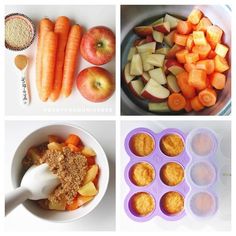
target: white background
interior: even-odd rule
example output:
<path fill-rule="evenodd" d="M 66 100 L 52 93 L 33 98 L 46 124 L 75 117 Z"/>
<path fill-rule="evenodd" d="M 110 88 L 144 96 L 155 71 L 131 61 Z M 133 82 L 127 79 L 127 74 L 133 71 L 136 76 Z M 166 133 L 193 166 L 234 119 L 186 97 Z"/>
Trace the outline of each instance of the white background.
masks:
<path fill-rule="evenodd" d="M 70 231 L 93 230 L 115 230 L 115 122 L 111 121 L 103 121 L 97 122 L 93 121 L 81 122 L 76 122 L 59 122 L 62 123 L 67 123 L 76 125 L 83 128 L 94 136 L 103 148 L 108 158 L 110 170 L 110 179 L 107 191 L 104 197 L 98 206 L 88 215 L 72 223 L 54 223 L 42 220 L 36 217 L 29 212 L 21 205 L 9 214 L 5 219 L 5 231 L 32 231 L 36 229 L 40 231 L 58 230 L 63 231 L 72 230 Z M 5 139 L 8 144 L 6 149 L 5 158 L 5 192 L 12 190 L 11 175 L 11 163 L 16 148 L 29 133 L 42 126 L 49 124 L 50 122 L 8 121 L 5 126 L 6 128 L 6 134 Z M 105 130 L 109 130 L 109 134 L 103 135 Z"/>
<path fill-rule="evenodd" d="M 55 102 L 48 100 L 47 102 L 43 102 L 39 99 L 36 87 L 36 71 L 35 67 L 36 61 L 37 35 L 33 43 L 28 49 L 19 52 L 11 51 L 5 48 L 5 57 L 6 61 L 5 66 L 5 71 L 7 71 L 5 78 L 6 84 L 5 83 L 6 92 L 5 96 L 6 106 L 6 115 L 79 115 L 102 115 L 115 115 L 115 93 L 111 98 L 104 102 L 100 103 L 94 103 L 87 100 L 79 93 L 74 82 L 72 93 L 68 98 L 63 98 L 62 96 Z M 68 6 L 36 5 L 35 6 L 31 5 L 18 5 L 14 6 L 6 6 L 5 11 L 5 15 L 12 13 L 22 13 L 30 17 L 37 27 L 40 19 L 47 17 L 54 21 L 55 21 L 58 16 L 65 15 L 71 19 L 72 23 L 76 23 L 81 25 L 85 31 L 94 26 L 100 25 L 104 25 L 110 28 L 115 32 L 115 6 L 75 6 L 77 5 Z M 18 71 L 14 65 L 14 57 L 19 54 L 24 54 L 29 57 L 29 61 L 27 77 L 30 85 L 31 97 L 31 104 L 27 107 L 20 106 L 19 92 L 18 94 L 20 79 Z M 87 62 L 79 55 L 78 66 L 78 71 L 94 65 Z M 115 59 L 103 66 L 115 76 Z M 79 73 L 76 71 L 75 76 Z"/>
<path fill-rule="evenodd" d="M 23 116 L 8 116 L 5 112 L 6 108 L 5 99 L 5 94 L 9 90 L 5 91 L 5 80 L 7 73 L 4 65 L 6 61 L 3 53 L 0 59 L 1 64 L 0 95 L 0 115 L 1 121 L 0 125 L 1 143 L 2 144 L 0 150 L 1 154 L 0 163 L 0 177 L 1 181 L 0 188 L 1 193 L 5 191 L 4 187 L 5 177 L 4 179 L 5 165 L 5 150 L 8 145 L 5 140 L 4 131 L 5 133 L 5 120 L 17 120 L 21 119 L 26 120 L 64 120 L 62 119 L 72 120 L 76 119 L 81 120 L 104 120 L 111 119 L 116 121 L 116 135 L 117 139 L 116 148 L 116 157 L 118 160 L 116 164 L 116 228 L 118 232 L 89 232 L 87 235 L 113 235 L 139 235 L 145 235 L 144 230 L 148 231 L 149 227 L 142 224 L 138 227 L 131 224 L 133 227 L 128 226 L 127 229 L 121 227 L 127 218 L 121 219 L 123 208 L 123 203 L 121 206 L 121 199 L 127 190 L 125 186 L 121 186 L 120 181 L 123 176 L 122 165 L 121 167 L 120 158 L 124 158 L 121 154 L 121 149 L 122 145 L 119 141 L 121 137 L 120 127 L 121 121 L 138 120 L 134 123 L 145 120 L 149 121 L 166 120 L 174 121 L 176 127 L 178 127 L 178 121 L 181 120 L 185 121 L 190 120 L 199 120 L 200 117 L 166 116 L 164 117 L 120 117 L 120 101 L 119 97 L 120 91 L 120 79 L 119 43 L 117 43 L 116 67 L 116 85 L 117 83 L 116 91 L 117 95 L 116 104 L 116 114 L 108 118 L 105 114 L 100 116 L 93 116 L 75 117 L 68 113 L 66 117 L 59 116 L 55 117 L 48 116 L 43 118 L 41 115 L 33 117 Z M 32 1 L 28 0 L 3 0 L 0 4 L 0 14 L 2 19 L 4 19 L 5 13 L 4 4 L 41 4 L 45 5 L 50 4 L 64 5 L 83 4 L 93 5 L 100 4 L 112 4 L 116 5 L 116 32 L 117 42 L 119 42 L 120 38 L 119 32 L 120 26 L 120 4 L 204 4 L 231 4 L 233 11 L 233 16 L 236 14 L 235 8 L 236 4 L 235 0 L 196 0 L 192 1 L 186 0 L 164 0 L 98 0 L 36 0 Z M 234 91 L 235 87 L 235 82 L 232 78 L 232 106 L 232 113 L 231 117 L 201 117 L 202 122 L 204 123 L 208 120 L 212 121 L 219 120 L 235 120 L 232 123 L 232 168 L 233 172 L 232 179 L 232 212 L 232 232 L 214 232 L 209 231 L 195 232 L 195 229 L 190 226 L 188 232 L 179 232 L 171 228 L 171 223 L 166 226 L 170 226 L 169 232 L 155 233 L 156 234 L 173 236 L 174 235 L 189 236 L 189 234 L 198 236 L 201 235 L 236 235 L 236 220 L 235 211 L 236 207 L 234 199 L 236 199 L 235 180 L 235 173 L 236 165 L 235 158 L 236 154 L 235 150 L 236 130 L 235 122 L 236 118 L 234 101 L 236 99 Z M 7 234 L 4 230 L 4 195 L 5 194 L 0 194 L 0 211 L 1 215 L 0 224 L 0 232 L 4 235 L 16 235 L 15 233 Z M 236 65 L 235 56 L 235 50 L 236 34 L 235 27 L 232 27 L 232 39 L 233 45 L 232 52 L 232 65 Z M 33 235 L 41 236 L 42 234 L 37 226 L 31 233 L 21 232 L 17 233 L 17 235 Z M 53 229 L 56 235 L 72 235 L 69 228 L 66 232 L 60 232 L 60 227 L 58 224 L 58 228 Z M 2 52 L 4 51 L 4 31 L 0 29 L 0 36 Z M 24 215 L 22 215 L 18 218 L 19 224 L 24 222 Z M 236 19 L 232 16 L 232 26 L 236 25 Z M 2 20 L 0 24 L 1 29 L 4 29 L 4 21 Z M 235 67 L 232 67 L 232 77 L 234 79 Z M 52 232 L 44 232 L 45 236 L 52 235 Z M 18 231 L 17 226 L 13 230 Z M 157 226 L 156 231 L 161 230 Z M 81 234 L 74 232 L 74 235 Z M 154 233 L 149 233 L 147 234 L 154 235 Z M 102 220 L 106 222 L 107 218 Z M 132 230 L 127 233 L 126 230 Z"/>

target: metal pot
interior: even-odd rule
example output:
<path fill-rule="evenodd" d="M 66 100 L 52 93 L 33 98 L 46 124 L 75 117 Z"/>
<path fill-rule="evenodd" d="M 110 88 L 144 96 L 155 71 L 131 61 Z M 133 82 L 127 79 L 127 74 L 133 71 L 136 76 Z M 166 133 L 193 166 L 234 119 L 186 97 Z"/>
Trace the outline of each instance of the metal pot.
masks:
<path fill-rule="evenodd" d="M 144 25 L 152 22 L 168 13 L 179 18 L 186 18 L 192 9 L 195 7 L 201 10 L 212 22 L 212 23 L 221 27 L 224 31 L 223 42 L 231 48 L 231 10 L 228 6 L 220 5 L 196 5 L 198 6 L 190 5 L 121 5 L 121 39 L 122 43 L 121 48 L 121 75 L 127 60 L 127 55 L 130 47 L 136 36 L 133 32 L 133 28 L 137 25 Z M 227 73 L 227 78 L 226 87 L 219 93 L 218 100 L 215 106 L 207 108 L 200 112 L 194 113 L 195 112 L 187 113 L 168 113 L 168 115 L 174 115 L 178 114 L 185 115 L 229 115 L 231 111 L 231 68 Z M 121 113 L 124 115 L 162 115 L 159 113 L 152 113 L 145 109 L 145 102 L 137 102 L 134 96 L 129 91 L 125 85 L 121 82 L 122 89 L 121 90 Z M 228 54 L 228 59 L 230 65 L 231 63 L 231 49 Z"/>

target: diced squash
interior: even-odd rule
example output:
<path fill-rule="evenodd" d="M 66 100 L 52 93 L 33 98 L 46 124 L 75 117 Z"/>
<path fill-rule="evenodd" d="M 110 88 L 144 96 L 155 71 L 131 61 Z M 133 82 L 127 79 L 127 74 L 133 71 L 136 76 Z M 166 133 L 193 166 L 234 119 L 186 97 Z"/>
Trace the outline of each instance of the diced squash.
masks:
<path fill-rule="evenodd" d="M 219 44 L 221 41 L 221 40 L 223 33 L 222 29 L 217 26 L 213 25 L 207 28 L 206 38 L 208 42 L 211 46 L 213 50 L 216 46 L 218 42 Z"/>
<path fill-rule="evenodd" d="M 200 60 L 205 59 L 207 58 L 211 50 L 211 46 L 208 44 L 204 45 L 197 45 L 193 46 L 192 51 L 194 53 L 198 53 L 199 57 Z"/>
<path fill-rule="evenodd" d="M 186 48 L 190 51 L 191 51 L 194 45 L 193 37 L 191 33 L 188 37 L 186 44 Z"/>
<path fill-rule="evenodd" d="M 186 63 L 191 64 L 191 63 L 195 63 L 199 60 L 199 56 L 198 53 L 189 53 L 185 55 L 185 57 Z"/>
<path fill-rule="evenodd" d="M 205 17 L 203 17 L 198 24 L 196 28 L 197 31 L 201 31 L 206 32 L 208 27 L 212 25 L 211 20 L 210 22 L 209 18 Z"/>
<path fill-rule="evenodd" d="M 192 63 L 186 63 L 185 62 L 184 67 L 187 72 L 190 72 L 192 69 L 196 69 L 196 64 Z"/>
<path fill-rule="evenodd" d="M 208 75 L 212 74 L 213 73 L 215 68 L 213 67 L 215 67 L 214 64 L 214 60 L 212 59 L 207 59 L 205 60 L 201 60 L 196 63 L 196 68 L 198 69 L 205 70 Z"/>
<path fill-rule="evenodd" d="M 199 46 L 203 45 L 207 45 L 207 41 L 205 37 L 205 35 L 203 31 L 193 31 L 193 40 L 195 45 L 201 45 Z"/>
<path fill-rule="evenodd" d="M 190 22 L 186 21 L 179 21 L 177 25 L 177 31 L 178 33 L 186 35 L 191 33 L 192 31 L 192 24 Z"/>
<path fill-rule="evenodd" d="M 198 9 L 193 9 L 189 15 L 188 17 L 188 21 L 195 25 L 199 23 L 203 15 L 203 13 Z"/>
<path fill-rule="evenodd" d="M 207 76 L 206 71 L 197 69 L 194 69 L 190 71 L 189 76 L 188 82 L 189 84 L 190 85 L 194 87 L 198 90 L 202 90 L 206 88 L 207 86 Z"/>
<path fill-rule="evenodd" d="M 176 57 L 179 62 L 181 63 L 185 63 L 186 62 L 185 57 L 186 54 L 188 54 L 188 50 L 186 49 L 182 49 L 184 50 L 181 50 L 176 53 Z"/>
<path fill-rule="evenodd" d="M 228 47 L 222 44 L 218 43 L 217 44 L 215 49 L 215 53 L 220 56 L 223 57 L 225 57 L 228 51 Z"/>
<path fill-rule="evenodd" d="M 188 37 L 187 35 L 184 35 L 176 33 L 175 32 L 174 39 L 175 44 L 182 46 L 186 46 L 187 41 Z"/>
<path fill-rule="evenodd" d="M 216 55 L 214 59 L 215 67 L 215 71 L 218 72 L 224 72 L 228 70 L 229 68 L 229 67 L 228 63 L 226 59 L 218 55 Z"/>

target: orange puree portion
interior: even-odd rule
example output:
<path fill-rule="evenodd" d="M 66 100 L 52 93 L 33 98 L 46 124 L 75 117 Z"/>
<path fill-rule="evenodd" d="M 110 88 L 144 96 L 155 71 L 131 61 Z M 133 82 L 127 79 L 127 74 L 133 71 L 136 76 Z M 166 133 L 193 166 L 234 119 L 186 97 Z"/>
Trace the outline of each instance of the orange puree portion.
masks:
<path fill-rule="evenodd" d="M 135 185 L 140 186 L 145 186 L 151 183 L 155 177 L 155 172 L 152 166 L 149 164 L 145 162 L 141 162 L 136 164 L 131 168 L 131 175 L 132 181 Z"/>
<path fill-rule="evenodd" d="M 137 215 L 141 216 L 145 216 L 149 214 L 154 210 L 155 204 L 153 197 L 149 194 L 144 192 L 141 192 L 134 195 L 131 200 L 132 208 Z"/>
<path fill-rule="evenodd" d="M 184 200 L 182 196 L 177 192 L 172 191 L 167 193 L 161 198 L 161 204 L 162 208 L 166 214 L 167 214 L 171 215 L 180 213 L 183 210 L 184 206 Z"/>
<path fill-rule="evenodd" d="M 168 134 L 161 139 L 160 146 L 161 149 L 164 154 L 171 157 L 176 156 L 182 153 L 184 149 L 184 144 L 182 139 L 179 135 L 173 134 Z"/>

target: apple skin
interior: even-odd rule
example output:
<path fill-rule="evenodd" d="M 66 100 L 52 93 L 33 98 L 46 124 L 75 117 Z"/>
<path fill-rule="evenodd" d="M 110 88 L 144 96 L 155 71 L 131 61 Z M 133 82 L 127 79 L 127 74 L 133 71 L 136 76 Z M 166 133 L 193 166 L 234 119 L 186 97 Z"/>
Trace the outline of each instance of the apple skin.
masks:
<path fill-rule="evenodd" d="M 89 67 L 81 71 L 78 75 L 76 81 L 77 88 L 83 97 L 92 102 L 103 102 L 107 100 L 111 97 L 115 90 L 115 82 L 110 72 L 103 68 L 95 66 L 91 67 Z"/>
<path fill-rule="evenodd" d="M 138 26 L 134 28 L 134 31 L 138 36 L 143 37 L 144 37 L 148 35 L 152 35 L 153 28 L 151 27 L 153 26 Z"/>
<path fill-rule="evenodd" d="M 112 59 L 115 54 L 115 36 L 113 32 L 108 27 L 102 26 L 97 26 L 92 28 L 91 28 L 83 35 L 80 46 L 80 51 L 83 58 L 92 64 L 97 65 L 102 65 L 107 63 L 112 60 Z"/>

